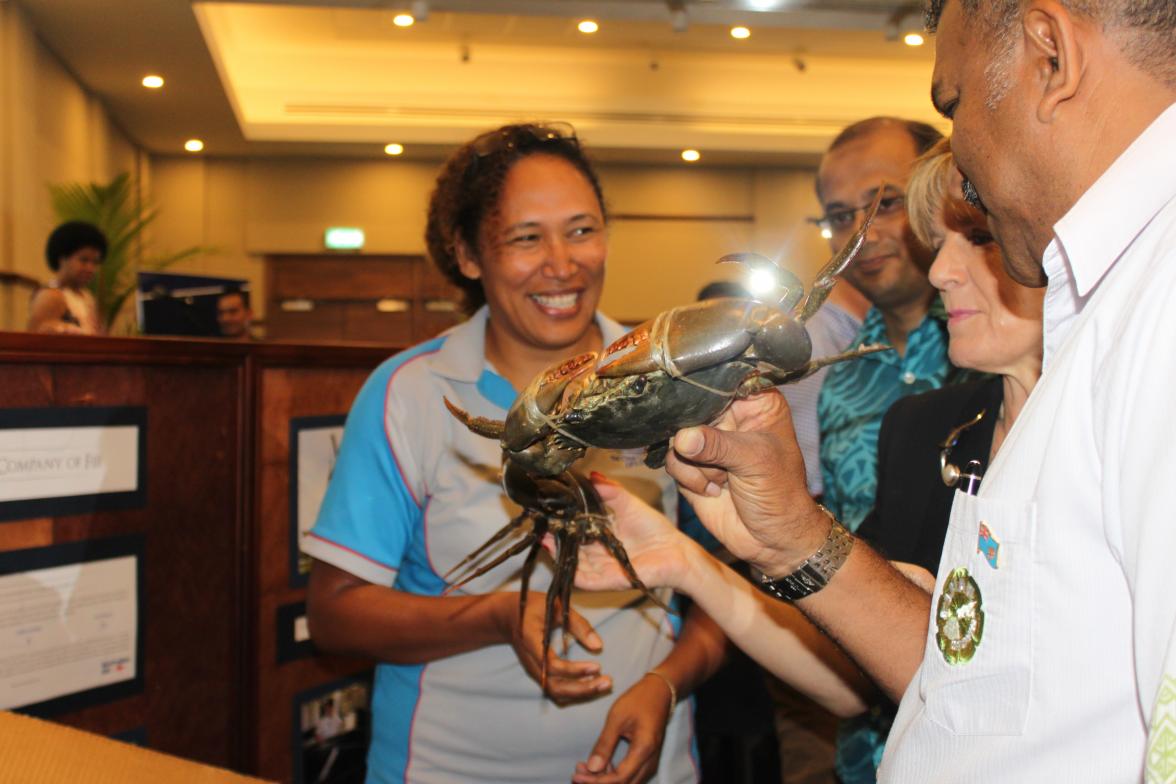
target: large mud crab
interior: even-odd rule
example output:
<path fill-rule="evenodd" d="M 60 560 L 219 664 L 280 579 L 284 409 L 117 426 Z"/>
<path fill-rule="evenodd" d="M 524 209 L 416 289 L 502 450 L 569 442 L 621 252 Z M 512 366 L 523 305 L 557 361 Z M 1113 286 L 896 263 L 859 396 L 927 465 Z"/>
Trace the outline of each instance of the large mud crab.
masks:
<path fill-rule="evenodd" d="M 813 359 L 805 322 L 822 306 L 838 276 L 859 252 L 879 204 L 876 198 L 861 226 L 841 251 L 821 270 L 806 297 L 799 280 L 760 255 L 737 253 L 719 260 L 772 269 L 782 281 L 777 305 L 750 299 L 719 298 L 667 310 L 604 349 L 570 358 L 535 377 L 501 421 L 472 416 L 445 399 L 449 411 L 475 433 L 499 440 L 503 448 L 504 484 L 508 496 L 524 507 L 524 512 L 458 566 L 465 565 L 530 520 L 533 528 L 520 542 L 464 578 L 459 585 L 482 574 L 530 546 L 523 570 L 524 590 L 546 530 L 557 533 L 556 573 L 549 593 L 544 658 L 556 601 L 562 603 L 566 630 L 567 604 L 579 544 L 590 539 L 603 540 L 629 573 L 634 586 L 648 592 L 633 573 L 623 548 L 607 528 L 607 511 L 590 482 L 568 469 L 590 448 L 646 449 L 645 464 L 655 468 L 664 464 L 670 437 L 681 428 L 710 423 L 736 399 L 804 378 L 825 366 L 890 348 L 878 345 L 864 346 L 834 356 Z M 581 506 L 573 513 L 565 502 L 558 513 L 534 494 L 543 477 L 550 478 L 546 496 L 582 497 Z"/>

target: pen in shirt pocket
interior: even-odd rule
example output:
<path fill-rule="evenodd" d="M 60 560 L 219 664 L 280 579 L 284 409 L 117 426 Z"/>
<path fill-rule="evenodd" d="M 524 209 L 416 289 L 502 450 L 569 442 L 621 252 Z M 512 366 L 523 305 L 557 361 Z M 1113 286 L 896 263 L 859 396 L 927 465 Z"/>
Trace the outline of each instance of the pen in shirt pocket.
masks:
<path fill-rule="evenodd" d="M 972 460 L 968 462 L 960 476 L 961 488 L 966 494 L 974 496 L 977 495 L 983 474 L 983 467 L 979 460 Z"/>

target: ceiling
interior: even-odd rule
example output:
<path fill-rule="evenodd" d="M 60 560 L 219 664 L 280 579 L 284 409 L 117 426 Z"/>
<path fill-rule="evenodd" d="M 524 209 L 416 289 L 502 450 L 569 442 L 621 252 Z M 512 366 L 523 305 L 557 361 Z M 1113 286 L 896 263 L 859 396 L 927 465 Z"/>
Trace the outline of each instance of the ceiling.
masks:
<path fill-rule="evenodd" d="M 255 0 L 229 3 L 177 0 L 17 0 L 44 41 L 88 89 L 100 96 L 124 131 L 153 154 L 179 154 L 187 137 L 203 138 L 208 155 L 380 156 L 385 142 L 404 143 L 407 158 L 435 158 L 481 129 L 517 119 L 570 120 L 602 159 L 670 162 L 684 146 L 700 148 L 706 163 L 809 162 L 839 127 L 867 115 L 889 113 L 936 121 L 927 97 L 932 47 L 910 48 L 893 39 L 898 20 L 917 21 L 916 5 L 888 0 L 682 0 L 686 29 L 672 30 L 674 0 L 429 0 L 345 0 Z M 425 18 L 405 29 L 392 24 L 393 15 L 414 6 Z M 139 84 L 147 72 L 165 76 L 165 88 L 150 92 Z M 583 35 L 575 23 L 589 16 L 601 24 L 597 34 Z M 733 23 L 751 27 L 751 38 L 738 42 L 727 33 Z"/>

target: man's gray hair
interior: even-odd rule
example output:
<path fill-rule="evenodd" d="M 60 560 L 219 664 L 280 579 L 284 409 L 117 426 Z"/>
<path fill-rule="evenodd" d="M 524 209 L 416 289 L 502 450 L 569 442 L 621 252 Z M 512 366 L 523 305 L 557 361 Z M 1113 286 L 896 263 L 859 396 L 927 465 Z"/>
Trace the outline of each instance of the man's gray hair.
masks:
<path fill-rule="evenodd" d="M 1061 5 L 1075 15 L 1095 21 L 1108 31 L 1122 33 L 1122 51 L 1129 62 L 1152 75 L 1170 87 L 1176 87 L 1176 3 L 1171 0 L 1060 0 Z M 989 71 L 995 102 L 1007 87 L 1008 77 L 1004 66 L 1014 48 L 1017 23 L 1025 0 L 954 0 L 959 3 L 967 21 L 980 21 L 983 34 L 995 43 Z M 925 24 L 929 32 L 936 32 L 947 0 L 927 0 L 925 11 Z"/>

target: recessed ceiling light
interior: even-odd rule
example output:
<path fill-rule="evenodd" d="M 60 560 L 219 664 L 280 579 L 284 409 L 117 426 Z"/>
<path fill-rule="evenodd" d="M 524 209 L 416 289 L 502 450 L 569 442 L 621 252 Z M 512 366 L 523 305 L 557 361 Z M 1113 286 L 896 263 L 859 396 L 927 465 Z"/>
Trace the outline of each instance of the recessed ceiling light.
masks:
<path fill-rule="evenodd" d="M 597 32 L 599 28 L 599 26 L 597 22 L 591 19 L 586 19 L 578 22 L 577 29 L 582 33 L 589 34 Z"/>
<path fill-rule="evenodd" d="M 922 46 L 925 40 L 923 35 L 917 32 L 908 32 L 903 39 L 905 44 L 912 47 Z"/>
<path fill-rule="evenodd" d="M 160 89 L 164 84 L 164 80 L 161 76 L 152 74 L 150 75 L 144 76 L 141 82 L 144 87 L 151 89 Z"/>
<path fill-rule="evenodd" d="M 823 227 L 820 231 L 821 236 L 825 239 L 832 239 L 833 236 L 831 228 Z"/>
<path fill-rule="evenodd" d="M 404 146 L 398 143 L 389 143 L 384 147 L 384 151 L 387 155 L 394 156 L 402 154 L 404 151 Z"/>
<path fill-rule="evenodd" d="M 184 149 L 189 152 L 195 153 L 200 152 L 204 149 L 204 143 L 202 140 L 193 138 L 186 141 L 184 145 Z"/>
<path fill-rule="evenodd" d="M 750 29 L 744 26 L 735 26 L 730 29 L 730 33 L 731 37 L 742 40 L 750 37 L 751 33 Z"/>
<path fill-rule="evenodd" d="M 681 156 L 684 161 L 693 162 L 700 160 L 701 156 L 700 152 L 695 149 L 686 149 L 681 152 Z"/>
<path fill-rule="evenodd" d="M 406 28 L 411 26 L 415 23 L 415 19 L 411 14 L 405 13 L 399 13 L 394 16 L 393 21 L 394 24 L 399 27 Z"/>

